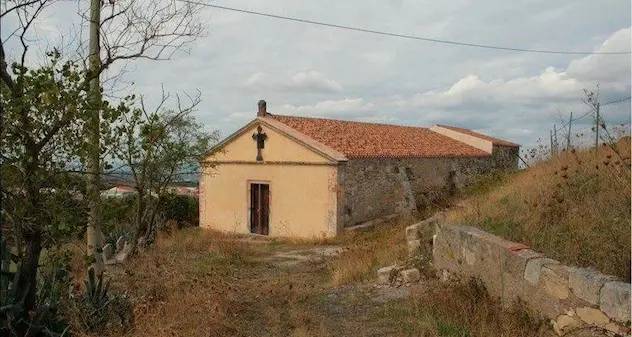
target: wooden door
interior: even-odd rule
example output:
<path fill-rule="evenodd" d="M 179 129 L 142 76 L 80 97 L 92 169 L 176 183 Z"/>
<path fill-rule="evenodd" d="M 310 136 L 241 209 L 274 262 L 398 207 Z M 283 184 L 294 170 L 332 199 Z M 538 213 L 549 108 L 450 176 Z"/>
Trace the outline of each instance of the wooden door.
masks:
<path fill-rule="evenodd" d="M 250 232 L 254 234 L 265 235 L 269 235 L 269 184 L 264 184 L 252 183 L 250 186 Z"/>

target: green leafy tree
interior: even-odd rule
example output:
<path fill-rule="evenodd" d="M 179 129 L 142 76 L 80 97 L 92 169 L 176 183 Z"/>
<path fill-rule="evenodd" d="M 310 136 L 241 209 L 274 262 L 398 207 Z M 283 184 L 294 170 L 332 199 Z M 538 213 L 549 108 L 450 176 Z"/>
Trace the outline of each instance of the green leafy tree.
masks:
<path fill-rule="evenodd" d="M 185 107 L 177 95 L 177 109 L 163 109 L 170 96 L 163 93 L 162 99 L 154 111 L 149 111 L 141 99 L 140 107 L 123 116 L 115 131 L 120 136 L 118 144 L 114 148 L 115 155 L 130 168 L 136 192 L 136 208 L 133 222 L 132 253 L 135 251 L 139 238 L 144 238 L 147 244 L 153 240 L 156 230 L 160 208 L 163 204 L 170 185 L 179 181 L 181 177 L 198 171 L 200 162 L 207 150 L 218 138 L 218 132 L 207 132 L 191 113 L 199 103 L 199 94 L 193 97 L 189 96 L 190 104 Z"/>
<path fill-rule="evenodd" d="M 29 68 L 16 62 L 9 67 L 0 68 L 3 81 L 0 90 L 0 101 L 2 108 L 2 125 L 0 147 L 2 154 L 2 199 L 3 236 L 7 237 L 10 244 L 17 249 L 18 262 L 18 293 L 26 293 L 23 304 L 26 313 L 36 306 L 37 273 L 42 249 L 56 245 L 64 238 L 59 235 L 73 230 L 66 227 L 72 216 L 76 216 L 78 204 L 73 202 L 69 193 L 71 184 L 63 183 L 81 162 L 87 147 L 84 136 L 85 112 L 90 108 L 86 93 L 86 78 L 89 77 L 79 64 L 71 61 L 62 62 L 59 52 L 49 52 L 47 66 Z M 114 108 L 104 101 L 99 108 L 102 113 L 102 120 L 112 122 L 128 111 L 124 102 Z M 104 133 L 111 137 L 110 123 L 105 123 Z M 50 188 L 52 182 L 57 182 L 54 188 Z M 1 64 L 6 65 L 4 57 Z"/>

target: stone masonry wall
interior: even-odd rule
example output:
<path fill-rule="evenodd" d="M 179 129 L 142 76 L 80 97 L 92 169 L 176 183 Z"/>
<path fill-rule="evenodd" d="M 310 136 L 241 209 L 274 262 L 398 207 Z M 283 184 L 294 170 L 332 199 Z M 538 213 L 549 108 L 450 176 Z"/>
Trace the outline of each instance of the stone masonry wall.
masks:
<path fill-rule="evenodd" d="M 604 275 L 593 269 L 568 266 L 546 257 L 524 245 L 506 240 L 476 228 L 452 225 L 441 220 L 436 222 L 436 233 L 433 239 L 433 259 L 435 269 L 457 274 L 465 278 L 476 277 L 482 280 L 491 294 L 500 298 L 504 305 L 509 306 L 519 298 L 528 306 L 550 319 L 554 329 L 559 335 L 588 327 L 605 330 L 621 335 L 630 335 L 630 284 L 608 275 Z M 421 244 L 414 238 L 416 230 L 413 225 L 406 230 L 410 245 Z"/>
<path fill-rule="evenodd" d="M 492 151 L 493 164 L 494 168 L 508 170 L 517 170 L 519 166 L 519 147 L 493 146 Z"/>
<path fill-rule="evenodd" d="M 413 212 L 432 202 L 442 198 L 469 184 L 477 174 L 491 170 L 493 165 L 493 156 L 480 158 L 425 158 L 403 159 L 351 159 L 345 164 L 338 167 L 339 173 L 339 219 L 346 228 L 390 214 L 408 212 Z"/>

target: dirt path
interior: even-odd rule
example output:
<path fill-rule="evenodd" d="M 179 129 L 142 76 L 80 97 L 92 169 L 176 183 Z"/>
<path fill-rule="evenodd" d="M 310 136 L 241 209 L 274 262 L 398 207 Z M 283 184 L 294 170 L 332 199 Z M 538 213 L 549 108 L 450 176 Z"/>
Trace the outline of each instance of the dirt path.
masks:
<path fill-rule="evenodd" d="M 398 335 L 393 326 L 378 323 L 375 318 L 381 307 L 388 303 L 399 301 L 408 297 L 411 293 L 419 288 L 419 284 L 397 287 L 381 286 L 371 281 L 336 287 L 330 287 L 322 276 L 328 274 L 327 262 L 345 250 L 342 246 L 299 247 L 283 247 L 260 260 L 268 265 L 268 270 L 261 277 L 280 277 L 292 279 L 296 276 L 308 276 L 310 283 L 319 290 L 312 294 L 312 303 L 304 309 L 311 310 L 325 322 L 325 328 L 319 331 L 322 335 L 337 336 L 385 336 Z"/>
<path fill-rule="evenodd" d="M 326 246 L 308 247 L 282 246 L 260 257 L 261 266 L 255 269 L 252 278 L 270 278 L 276 280 L 278 286 L 285 283 L 298 284 L 297 293 L 292 292 L 278 295 L 290 297 L 298 295 L 301 299 L 281 308 L 282 316 L 294 319 L 294 326 L 286 326 L 284 330 L 260 330 L 257 335 L 264 336 L 400 336 L 465 337 L 482 336 L 554 336 L 551 330 L 542 327 L 537 321 L 525 321 L 526 316 L 501 313 L 500 309 L 480 293 L 480 288 L 457 287 L 451 289 L 434 277 L 424 278 L 419 282 L 395 286 L 377 284 L 375 276 L 364 282 L 356 282 L 336 287 L 330 285 L 330 266 L 338 254 L 344 253 L 347 248 L 343 246 Z M 466 330 L 463 320 L 473 322 Z M 296 319 L 299 312 L 303 314 L 302 318 Z M 303 292 L 299 289 L 312 289 Z"/>

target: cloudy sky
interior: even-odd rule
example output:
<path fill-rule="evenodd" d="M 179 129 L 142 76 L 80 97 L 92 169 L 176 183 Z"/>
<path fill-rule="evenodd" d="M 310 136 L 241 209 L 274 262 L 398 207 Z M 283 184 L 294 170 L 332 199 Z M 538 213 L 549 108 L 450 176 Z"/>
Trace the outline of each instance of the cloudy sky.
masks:
<path fill-rule="evenodd" d="M 179 53 L 172 60 L 157 62 L 141 61 L 133 64 L 125 80 L 135 83 L 130 89 L 152 98 L 157 96 L 162 85 L 170 92 L 201 90 L 203 100 L 196 112 L 202 122 L 226 136 L 255 117 L 257 100 L 265 99 L 271 113 L 321 117 L 422 126 L 429 126 L 438 123 L 465 127 L 530 146 L 540 137 L 548 139 L 550 129 L 572 111 L 577 115 L 589 110 L 581 101 L 584 88 L 594 90 L 599 84 L 602 103 L 628 97 L 631 89 L 630 55 L 563 55 L 526 53 L 462 47 L 321 27 L 211 8 L 198 12 L 208 26 L 208 35 L 193 43 L 190 54 Z M 411 0 L 286 1 L 274 0 L 217 0 L 212 4 L 374 30 L 471 43 L 510 47 L 567 51 L 610 52 L 631 50 L 631 9 L 629 0 L 586 0 L 564 1 L 524 0 L 453 0 L 449 1 Z M 54 8 L 37 25 L 41 35 L 63 32 L 77 6 L 60 5 Z M 630 124 L 630 101 L 603 106 L 602 113 L 610 123 Z M 589 132 L 590 118 L 585 118 L 573 126 L 576 130 Z M 2 24 L 3 36 L 7 25 Z"/>

